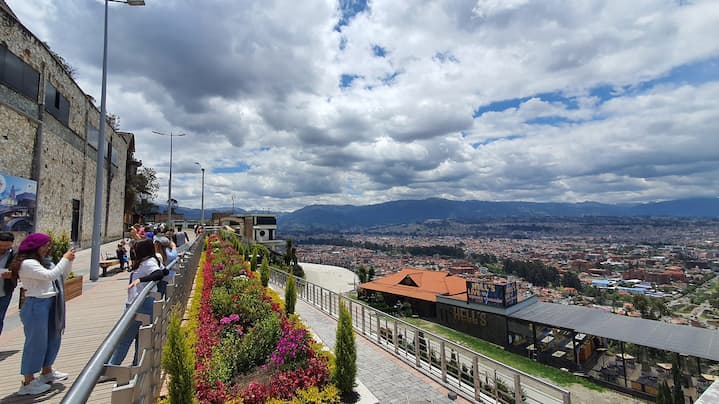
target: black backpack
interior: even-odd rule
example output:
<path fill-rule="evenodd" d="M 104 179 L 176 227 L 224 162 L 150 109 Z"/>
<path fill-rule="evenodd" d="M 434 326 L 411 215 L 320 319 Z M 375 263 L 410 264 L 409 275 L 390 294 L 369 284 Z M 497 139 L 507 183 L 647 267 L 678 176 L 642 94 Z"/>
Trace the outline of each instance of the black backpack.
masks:
<path fill-rule="evenodd" d="M 2 279 L 4 280 L 3 284 L 3 288 L 6 295 L 6 296 L 12 294 L 17 284 L 17 279 Z M 14 250 L 11 249 L 6 264 L 9 268 L 10 263 L 13 261 L 15 254 Z"/>

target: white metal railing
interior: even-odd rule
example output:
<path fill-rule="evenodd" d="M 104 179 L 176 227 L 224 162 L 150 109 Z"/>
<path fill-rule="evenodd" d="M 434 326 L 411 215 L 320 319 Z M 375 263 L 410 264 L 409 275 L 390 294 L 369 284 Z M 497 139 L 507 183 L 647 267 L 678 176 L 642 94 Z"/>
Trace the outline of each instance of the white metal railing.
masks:
<path fill-rule="evenodd" d="M 571 404 L 571 395 L 569 391 L 490 358 L 362 303 L 302 279 L 297 278 L 296 282 L 298 298 L 338 319 L 339 301 L 343 301 L 352 315 L 354 329 L 372 342 L 464 398 L 476 402 L 548 404 L 552 403 Z M 271 268 L 270 282 L 284 289 L 289 274 L 275 268 Z"/>

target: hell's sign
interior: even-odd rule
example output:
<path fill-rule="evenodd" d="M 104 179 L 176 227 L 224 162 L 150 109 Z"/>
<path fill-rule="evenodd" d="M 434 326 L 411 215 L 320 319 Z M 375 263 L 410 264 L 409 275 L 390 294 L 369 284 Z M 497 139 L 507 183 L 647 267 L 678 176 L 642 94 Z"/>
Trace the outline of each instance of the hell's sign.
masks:
<path fill-rule="evenodd" d="M 517 292 L 516 281 L 509 282 L 503 281 L 473 280 L 466 280 L 468 301 L 474 303 L 503 307 L 508 307 L 517 303 Z"/>

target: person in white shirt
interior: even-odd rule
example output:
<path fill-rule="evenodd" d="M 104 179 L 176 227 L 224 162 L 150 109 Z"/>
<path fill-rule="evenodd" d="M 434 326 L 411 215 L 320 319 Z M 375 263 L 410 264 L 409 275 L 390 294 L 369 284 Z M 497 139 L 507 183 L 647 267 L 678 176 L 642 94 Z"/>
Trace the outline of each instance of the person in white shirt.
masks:
<path fill-rule="evenodd" d="M 178 257 L 177 249 L 174 243 L 168 237 L 162 236 L 154 236 L 154 243 L 156 254 L 161 261 L 162 265 L 166 267 Z M 166 293 L 167 286 L 174 278 L 175 274 L 174 265 L 172 270 L 171 268 L 168 273 L 158 284 L 158 292 L 164 297 Z"/>
<path fill-rule="evenodd" d="M 132 270 L 128 287 L 126 305 L 126 309 L 129 308 L 136 299 L 141 291 L 147 286 L 148 282 L 161 280 L 167 273 L 156 255 L 153 240 L 149 239 L 144 239 L 134 243 L 131 249 L 134 249 L 134 254 L 136 258 L 132 263 Z M 121 365 L 126 356 L 133 341 L 135 342 L 135 351 L 133 359 L 133 365 L 138 365 L 138 343 L 137 338 L 141 322 L 135 320 L 123 336 L 108 363 L 112 365 Z M 137 313 L 147 314 L 152 316 L 154 299 L 152 296 L 146 297 Z M 109 378 L 101 377 L 100 381 L 110 380 Z"/>
<path fill-rule="evenodd" d="M 65 308 L 63 292 L 63 279 L 70 273 L 75 255 L 74 249 L 69 249 L 55 266 L 50 262 L 49 267 L 43 266 L 43 262 L 49 259 L 51 239 L 48 235 L 41 233 L 33 233 L 24 238 L 18 248 L 18 253 L 9 268 L 13 276 L 21 280 L 25 289 L 25 300 L 20 312 L 20 317 L 23 324 L 25 339 L 21 362 L 21 370 L 24 380 L 17 394 L 22 395 L 40 394 L 50 389 L 50 383 L 67 379 L 68 375 L 52 368 L 60 348 L 61 336 L 65 326 Z M 40 372 L 38 379 L 34 376 L 36 372 Z"/>

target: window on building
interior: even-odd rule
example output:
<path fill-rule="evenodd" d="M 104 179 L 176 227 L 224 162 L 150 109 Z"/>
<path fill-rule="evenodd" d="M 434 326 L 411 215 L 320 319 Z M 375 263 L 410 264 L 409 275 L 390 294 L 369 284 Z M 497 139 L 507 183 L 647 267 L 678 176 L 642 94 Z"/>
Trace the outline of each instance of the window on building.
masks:
<path fill-rule="evenodd" d="M 26 97 L 37 101 L 39 80 L 40 74 L 29 65 L 25 63 L 8 49 L 4 46 L 0 46 L 0 81 L 7 86 L 15 90 Z"/>
<path fill-rule="evenodd" d="M 112 164 L 116 167 L 120 166 L 119 165 L 119 159 L 118 150 L 112 146 L 111 142 L 108 142 L 108 147 L 110 151 L 110 160 Z"/>
<path fill-rule="evenodd" d="M 271 216 L 258 216 L 256 219 L 256 224 L 259 225 L 276 225 L 276 218 Z"/>
<path fill-rule="evenodd" d="M 45 110 L 66 126 L 69 126 L 69 118 L 70 106 L 69 102 L 53 85 L 46 81 L 45 92 Z"/>
<path fill-rule="evenodd" d="M 89 125 L 87 127 L 87 141 L 90 146 L 97 150 L 98 146 L 99 136 L 99 130 Z"/>

